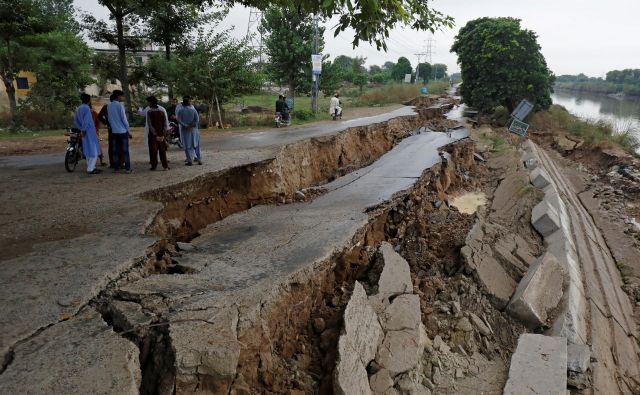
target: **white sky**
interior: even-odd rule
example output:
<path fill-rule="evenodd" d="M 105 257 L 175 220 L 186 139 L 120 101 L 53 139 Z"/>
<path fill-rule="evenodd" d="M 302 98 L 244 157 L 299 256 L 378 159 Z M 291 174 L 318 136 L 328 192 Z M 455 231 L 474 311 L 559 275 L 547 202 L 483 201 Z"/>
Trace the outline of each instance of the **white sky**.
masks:
<path fill-rule="evenodd" d="M 388 45 L 388 52 L 379 52 L 372 46 L 365 44 L 353 49 L 351 44 L 352 34 L 348 31 L 334 39 L 331 21 L 326 24 L 325 41 L 325 52 L 333 58 L 338 55 L 361 56 L 367 58 L 367 65 L 382 64 L 386 61 L 396 61 L 399 56 L 407 56 L 415 67 L 417 60 L 415 53 L 425 52 L 425 41 L 432 36 L 435 42 L 432 46 L 432 62 L 447 64 L 450 72 L 458 71 L 455 54 L 448 52 L 458 29 L 470 20 L 481 17 L 509 16 L 522 19 L 522 25 L 538 34 L 538 40 L 550 68 L 556 75 L 584 73 L 591 76 L 603 77 L 606 72 L 613 69 L 640 68 L 640 0 L 433 0 L 430 4 L 436 9 L 455 18 L 456 27 L 433 34 L 400 28 L 393 29 Z M 240 7 L 234 7 L 224 22 L 223 27 L 235 27 L 235 35 L 242 38 L 246 33 L 250 10 Z M 97 17 L 107 17 L 108 12 L 94 0 L 74 0 L 76 6 L 92 13 Z"/>

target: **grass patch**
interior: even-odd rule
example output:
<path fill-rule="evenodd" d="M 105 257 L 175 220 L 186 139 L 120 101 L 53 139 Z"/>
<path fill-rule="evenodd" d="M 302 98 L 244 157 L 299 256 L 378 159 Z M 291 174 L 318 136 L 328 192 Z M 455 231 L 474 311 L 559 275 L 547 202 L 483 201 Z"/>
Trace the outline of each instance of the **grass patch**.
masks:
<path fill-rule="evenodd" d="M 531 124 L 534 128 L 541 130 L 562 130 L 585 141 L 586 143 L 594 145 L 606 144 L 618 146 L 630 152 L 634 152 L 640 145 L 638 138 L 640 131 L 636 130 L 633 124 L 629 123 L 623 124 L 613 124 L 605 120 L 581 119 L 569 113 L 564 107 L 557 105 L 552 105 L 548 111 L 542 111 L 532 115 Z"/>
<path fill-rule="evenodd" d="M 4 129 L 0 131 L 0 140 L 24 140 L 37 138 L 41 137 L 58 136 L 63 136 L 66 130 L 62 129 L 40 130 L 32 130 L 26 129 L 16 130 Z"/>

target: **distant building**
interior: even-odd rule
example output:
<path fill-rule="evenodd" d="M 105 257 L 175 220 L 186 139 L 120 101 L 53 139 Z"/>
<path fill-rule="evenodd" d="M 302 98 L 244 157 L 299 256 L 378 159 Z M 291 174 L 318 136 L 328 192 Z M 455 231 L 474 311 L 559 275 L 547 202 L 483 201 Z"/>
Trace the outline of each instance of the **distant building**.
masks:
<path fill-rule="evenodd" d="M 27 71 L 20 71 L 15 79 L 13 84 L 16 91 L 16 99 L 19 100 L 23 99 L 26 95 L 30 93 L 34 85 L 37 81 L 37 77 L 34 73 Z M 8 112 L 9 106 L 9 102 L 4 83 L 0 83 L 0 113 Z"/>
<path fill-rule="evenodd" d="M 135 52 L 127 51 L 127 54 L 133 56 L 133 64 L 128 65 L 129 69 L 133 69 L 137 67 L 145 65 L 152 56 L 163 55 L 163 51 L 157 49 L 152 45 L 148 45 L 143 48 Z M 107 96 L 116 89 L 123 89 L 120 82 L 117 78 L 113 78 L 100 87 L 95 83 L 88 86 L 84 89 L 85 92 L 93 96 L 99 96 L 103 95 Z M 94 48 L 95 54 L 102 54 L 118 56 L 118 48 L 110 44 L 109 48 Z M 94 75 L 94 80 L 98 81 L 95 75 Z"/>

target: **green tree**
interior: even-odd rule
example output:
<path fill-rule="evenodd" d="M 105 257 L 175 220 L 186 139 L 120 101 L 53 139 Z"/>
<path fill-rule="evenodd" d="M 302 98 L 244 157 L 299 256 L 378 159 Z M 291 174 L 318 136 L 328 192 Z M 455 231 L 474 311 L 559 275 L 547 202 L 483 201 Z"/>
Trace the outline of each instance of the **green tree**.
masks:
<path fill-rule="evenodd" d="M 432 66 L 433 73 L 434 75 L 434 79 L 438 80 L 443 79 L 447 77 L 447 67 L 445 64 L 437 63 Z"/>
<path fill-rule="evenodd" d="M 240 95 L 253 92 L 259 89 L 262 83 L 261 77 L 252 61 L 256 54 L 254 50 L 247 46 L 246 42 L 232 39 L 227 32 L 215 34 L 201 34 L 192 47 L 179 50 L 178 55 L 168 60 L 158 56 L 157 61 L 164 61 L 168 71 L 175 74 L 171 77 L 175 82 L 177 91 L 184 95 L 188 95 L 205 100 L 209 107 L 208 121 L 210 125 L 215 118 L 214 114 L 226 102 Z M 222 122 L 222 114 L 218 111 L 218 120 Z"/>
<path fill-rule="evenodd" d="M 142 45 L 142 32 L 139 25 L 140 19 L 138 13 L 144 10 L 144 6 L 154 6 L 153 2 L 146 3 L 136 0 L 98 0 L 98 3 L 107 8 L 110 14 L 110 18 L 114 23 L 108 23 L 102 20 L 97 20 L 92 14 L 85 14 L 82 19 L 90 38 L 98 42 L 108 43 L 114 45 L 118 48 L 118 79 L 122 85 L 122 89 L 125 94 L 125 100 L 127 113 L 131 118 L 131 95 L 129 87 L 129 81 L 127 55 L 127 50 L 134 51 Z"/>
<path fill-rule="evenodd" d="M 266 10 L 263 16 L 261 28 L 266 36 L 264 42 L 267 54 L 270 60 L 266 70 L 275 81 L 288 84 L 290 95 L 294 96 L 296 91 L 303 86 L 307 86 L 311 78 L 310 72 L 311 68 L 311 57 L 313 50 L 313 19 L 311 15 L 298 13 L 298 9 L 277 7 L 273 7 Z M 319 52 L 323 49 L 324 43 L 322 38 L 319 43 Z M 324 30 L 320 27 L 320 38 Z"/>
<path fill-rule="evenodd" d="M 78 92 L 92 83 L 90 62 L 91 52 L 81 37 L 71 32 L 63 31 L 57 31 L 37 36 L 32 43 L 36 46 L 29 52 L 32 59 L 30 70 L 36 74 L 37 80 L 23 105 L 39 111 L 63 113 L 71 110 L 78 104 Z"/>
<path fill-rule="evenodd" d="M 207 23 L 216 23 L 226 16 L 226 12 L 221 11 L 215 12 L 201 12 L 200 1 L 186 1 L 178 2 L 171 0 L 157 0 L 154 6 L 144 8 L 138 11 L 145 21 L 144 36 L 148 37 L 151 42 L 161 45 L 164 49 L 166 59 L 170 60 L 173 52 L 177 47 L 185 45 L 188 41 L 187 37 L 199 27 Z M 173 81 L 161 81 L 167 85 L 169 99 L 173 97 Z"/>
<path fill-rule="evenodd" d="M 43 42 L 38 36 L 56 31 L 70 31 L 76 26 L 73 20 L 73 6 L 71 0 L 0 0 L 0 76 L 3 81 L 9 101 L 12 123 L 16 123 L 17 106 L 14 83 L 17 75 L 21 70 L 31 70 L 37 62 L 31 51 Z"/>
<path fill-rule="evenodd" d="M 489 112 L 498 105 L 502 105 L 512 111 L 522 98 L 533 102 L 538 109 L 547 109 L 552 103 L 550 95 L 555 77 L 548 68 L 534 32 L 521 28 L 520 20 L 512 18 L 481 18 L 469 22 L 458 32 L 451 50 L 457 54 L 463 81 L 461 92 L 464 102 L 483 112 Z"/>
<path fill-rule="evenodd" d="M 323 69 L 320 81 L 319 89 L 323 92 L 325 96 L 332 96 L 334 92 L 338 90 L 342 83 L 341 76 L 339 68 L 334 62 L 328 61 L 323 64 Z"/>
<path fill-rule="evenodd" d="M 374 75 L 382 72 L 383 71 L 381 67 L 377 65 L 373 65 L 369 67 L 369 74 L 373 76 Z"/>
<path fill-rule="evenodd" d="M 431 78 L 433 72 L 432 71 L 432 66 L 427 62 L 423 62 L 425 63 L 419 63 L 417 67 L 417 78 L 419 78 L 422 83 L 427 83 Z"/>
<path fill-rule="evenodd" d="M 352 82 L 353 78 L 354 64 L 355 59 L 345 55 L 340 55 L 336 57 L 333 63 L 339 78 L 341 81 L 345 81 Z"/>
<path fill-rule="evenodd" d="M 360 41 L 370 42 L 376 45 L 378 49 L 386 49 L 386 39 L 389 35 L 391 29 L 398 26 L 409 26 L 413 29 L 434 31 L 440 28 L 453 26 L 453 19 L 430 7 L 430 0 L 398 0 L 372 1 L 330 0 L 321 1 L 313 0 L 300 0 L 295 2 L 295 8 L 300 14 L 309 15 L 316 13 L 325 19 L 329 19 L 334 16 L 338 15 L 338 23 L 335 30 L 335 36 L 351 27 L 354 31 L 353 46 L 356 47 Z M 287 8 L 291 3 L 285 1 L 265 0 L 233 0 L 225 3 L 229 5 L 236 4 L 263 9 L 270 7 Z"/>
<path fill-rule="evenodd" d="M 395 65 L 394 65 L 392 73 L 392 79 L 395 81 L 400 81 L 404 80 L 406 74 L 412 74 L 412 67 L 410 61 L 405 57 L 400 57 Z"/>

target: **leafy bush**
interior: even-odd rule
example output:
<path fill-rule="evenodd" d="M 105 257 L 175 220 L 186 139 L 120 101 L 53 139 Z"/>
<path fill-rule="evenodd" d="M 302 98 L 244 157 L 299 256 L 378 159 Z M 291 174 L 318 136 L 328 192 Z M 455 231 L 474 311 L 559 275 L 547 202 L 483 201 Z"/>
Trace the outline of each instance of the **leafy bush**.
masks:
<path fill-rule="evenodd" d="M 510 118 L 510 114 L 506 107 L 502 106 L 498 106 L 494 108 L 494 109 L 491 115 L 491 123 L 496 126 L 504 126 L 509 122 Z"/>
<path fill-rule="evenodd" d="M 72 126 L 73 122 L 73 115 L 63 109 L 62 110 L 48 111 L 36 110 L 28 108 L 21 108 L 17 115 L 18 120 L 17 124 L 22 126 L 26 129 L 32 130 L 63 129 Z"/>
<path fill-rule="evenodd" d="M 312 111 L 308 110 L 299 109 L 297 110 L 296 110 L 292 113 L 293 119 L 300 121 L 306 121 L 310 120 L 315 119 L 315 115 Z"/>

